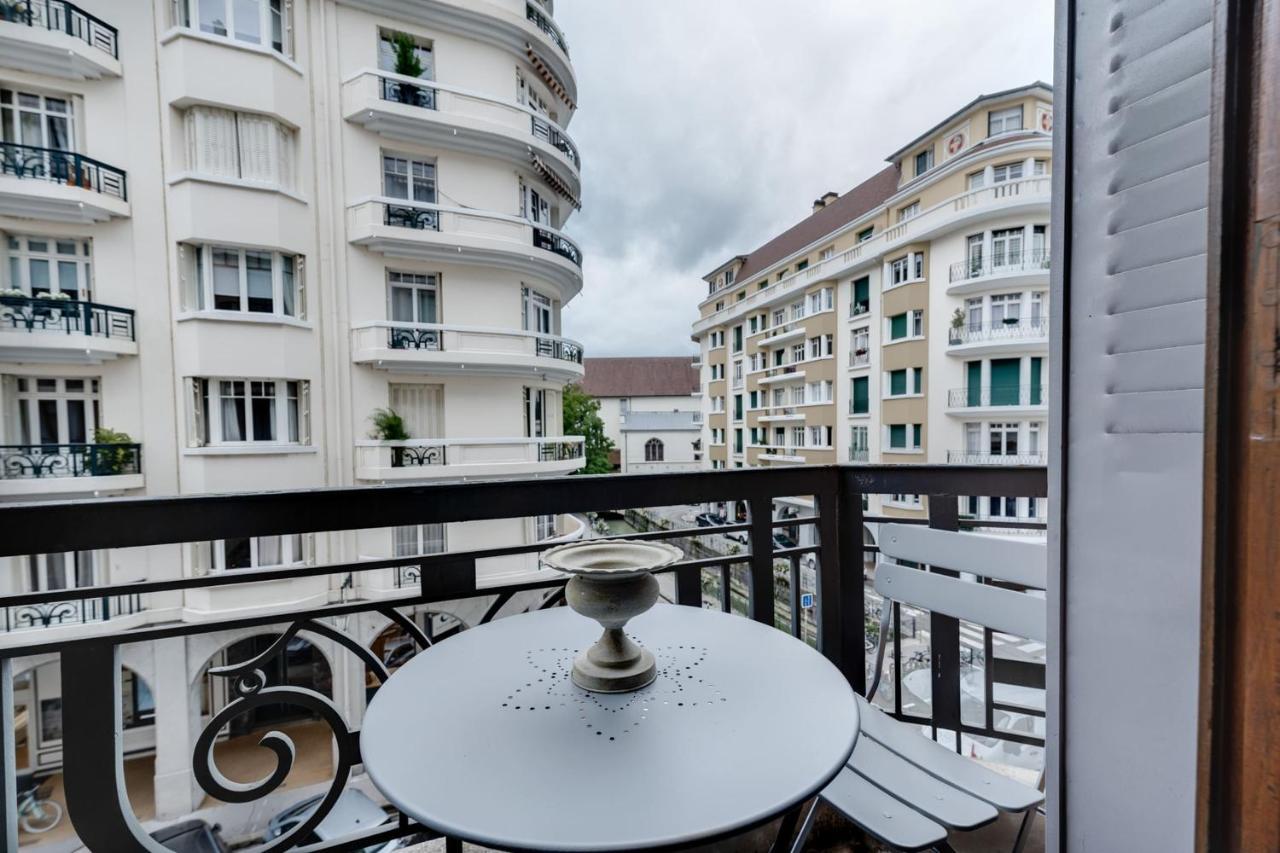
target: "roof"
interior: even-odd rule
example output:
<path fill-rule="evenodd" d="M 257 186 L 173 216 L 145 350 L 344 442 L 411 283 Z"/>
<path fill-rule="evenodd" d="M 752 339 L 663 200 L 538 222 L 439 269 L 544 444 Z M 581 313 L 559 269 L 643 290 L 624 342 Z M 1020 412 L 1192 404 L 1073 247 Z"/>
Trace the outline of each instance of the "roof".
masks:
<path fill-rule="evenodd" d="M 670 431 L 696 431 L 701 429 L 701 423 L 694 419 L 698 413 L 689 411 L 654 412 L 642 411 L 632 411 L 624 414 L 620 428 L 622 432 L 633 431 L 653 432 Z"/>
<path fill-rule="evenodd" d="M 583 358 L 585 374 L 579 385 L 588 394 L 598 397 L 686 396 L 700 392 L 700 379 L 698 370 L 692 366 L 693 356 L 681 356 L 594 358 Z"/>
<path fill-rule="evenodd" d="M 988 94 L 981 94 L 959 109 L 888 156 L 885 160 L 894 161 L 926 139 L 937 133 L 961 116 L 983 102 L 1004 99 L 1017 94 L 1029 93 L 1036 89 L 1040 89 L 1052 93 L 1053 89 L 1051 85 L 1038 80 L 1030 84 Z"/>
<path fill-rule="evenodd" d="M 798 223 L 751 252 L 735 278 L 741 282 L 762 271 L 878 207 L 898 189 L 899 171 L 897 165 L 891 165 L 847 192 Z"/>

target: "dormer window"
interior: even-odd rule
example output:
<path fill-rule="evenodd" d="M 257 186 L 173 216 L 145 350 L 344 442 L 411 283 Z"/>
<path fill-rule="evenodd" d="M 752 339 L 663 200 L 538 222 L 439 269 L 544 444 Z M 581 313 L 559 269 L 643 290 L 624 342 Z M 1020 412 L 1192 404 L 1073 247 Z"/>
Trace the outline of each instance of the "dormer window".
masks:
<path fill-rule="evenodd" d="M 989 111 L 988 136 L 994 136 L 1023 129 L 1022 107 L 1018 106 L 999 110 Z"/>
<path fill-rule="evenodd" d="M 734 283 L 735 277 L 735 273 L 733 269 L 730 269 L 725 272 L 724 277 L 724 283 L 726 287 L 730 286 Z"/>
<path fill-rule="evenodd" d="M 920 152 L 915 155 L 915 176 L 918 177 L 933 167 L 934 161 L 934 155 L 933 148 L 931 147 Z"/>

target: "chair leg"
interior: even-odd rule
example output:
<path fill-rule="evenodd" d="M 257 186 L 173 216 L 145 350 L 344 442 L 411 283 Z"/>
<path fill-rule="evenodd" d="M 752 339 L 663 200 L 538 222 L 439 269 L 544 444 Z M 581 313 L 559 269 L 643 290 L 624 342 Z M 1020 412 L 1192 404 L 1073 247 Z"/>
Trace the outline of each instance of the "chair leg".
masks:
<path fill-rule="evenodd" d="M 809 807 L 794 841 L 790 849 L 790 853 L 801 853 L 808 836 L 811 832 L 816 819 L 816 815 L 821 801 L 821 797 L 815 797 Z"/>
<path fill-rule="evenodd" d="M 783 815 L 777 834 L 771 847 L 769 853 L 785 853 L 790 849 L 799 818 L 801 806 L 797 805 Z"/>
<path fill-rule="evenodd" d="M 1033 807 L 1026 811 L 1023 818 L 1017 835 L 1011 853 L 1022 853 L 1028 840 L 1033 822 L 1037 813 L 1037 809 Z"/>

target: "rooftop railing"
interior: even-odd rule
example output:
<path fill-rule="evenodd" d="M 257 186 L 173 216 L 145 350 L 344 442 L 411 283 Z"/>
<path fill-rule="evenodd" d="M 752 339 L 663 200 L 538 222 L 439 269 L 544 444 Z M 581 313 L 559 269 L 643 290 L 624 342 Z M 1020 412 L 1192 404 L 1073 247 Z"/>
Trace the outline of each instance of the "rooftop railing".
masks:
<path fill-rule="evenodd" d="M 0 141 L 0 176 L 9 175 L 22 179 L 34 180 L 80 188 L 127 200 L 126 173 L 110 165 L 74 152 Z"/>
<path fill-rule="evenodd" d="M 64 0 L 0 0 L 0 20 L 8 21 L 65 33 L 118 59 L 118 33 L 117 29 L 91 14 Z"/>
<path fill-rule="evenodd" d="M 135 341 L 134 310 L 87 301 L 55 298 L 45 295 L 32 295 L 0 294 L 0 332 L 13 330 L 34 333 L 58 333 L 70 336 L 86 335 L 96 337 Z"/>
<path fill-rule="evenodd" d="M 135 499 L 9 505 L 0 557 L 175 545 L 257 537 L 621 511 L 641 507 L 725 504 L 741 509 L 743 522 L 625 534 L 625 538 L 674 541 L 685 546 L 686 558 L 668 568 L 676 604 L 717 608 L 779 628 L 816 646 L 863 694 L 876 647 L 865 626 L 883 604 L 867 592 L 865 573 L 878 549 L 866 536 L 886 519 L 863 512 L 865 495 L 925 495 L 928 518 L 892 520 L 945 529 L 1043 530 L 1043 523 L 1020 519 L 965 521 L 959 511 L 966 495 L 1046 496 L 1047 478 L 1044 468 L 858 465 L 794 467 L 630 476 L 622 475 Z M 322 748 L 334 755 L 327 793 L 305 820 L 270 844 L 273 851 L 294 850 L 329 813 L 359 762 L 360 732 L 331 699 L 309 688 L 274 683 L 260 675 L 300 637 L 322 637 L 365 669 L 373 693 L 390 675 L 385 661 L 345 630 L 348 616 L 368 613 L 403 631 L 420 650 L 435 642 L 409 614 L 435 612 L 444 602 L 481 601 L 479 623 L 489 622 L 514 596 L 535 592 L 532 608 L 561 604 L 565 576 L 548 573 L 497 586 L 479 583 L 478 560 L 541 553 L 547 543 L 488 545 L 442 553 L 169 576 L 160 580 L 0 596 L 0 608 L 47 607 L 119 596 L 181 596 L 225 588 L 249 601 L 263 584 L 307 578 L 341 581 L 370 572 L 397 572 L 398 582 L 378 601 L 335 597 L 324 604 L 222 610 L 191 619 L 164 614 L 162 620 L 117 630 L 109 620 L 73 636 L 40 629 L 13 635 L 18 642 L 0 645 L 0 677 L 8 679 L 13 659 L 47 654 L 61 669 L 62 770 L 67 807 L 80 841 L 93 850 L 144 851 L 144 833 L 129 808 L 121 765 L 121 649 L 124 645 L 253 629 L 277 636 L 261 654 L 209 670 L 209 679 L 228 684 L 226 705 L 211 707 L 192 743 L 159 744 L 190 761 L 195 780 L 214 800 L 255 804 L 279 787 L 293 765 L 298 747 L 284 731 L 269 735 L 277 766 L 264 778 L 230 787 L 217 768 L 212 745 L 230 721 L 272 702 L 314 711 L 333 737 Z M 875 700 L 897 718 L 1013 745 L 1042 747 L 1044 739 L 1016 724 L 1027 712 L 1006 713 L 995 695 L 995 682 L 1044 687 L 1043 671 L 996 655 L 991 629 L 958 630 L 955 618 L 894 606 L 886 679 Z M 306 848 L 310 851 L 351 850 L 432 831 L 403 814 L 396 819 Z M 731 554 L 692 547 L 712 535 L 733 533 L 746 541 Z M 929 667 L 932 698 L 913 702 L 905 674 Z M 929 654 L 916 661 L 914 632 L 927 623 Z M 17 849 L 15 820 L 1 826 L 3 849 Z M 779 501 L 812 508 L 775 520 Z M 13 705 L 0 703 L 0 726 L 14 730 Z M 160 682 L 156 689 L 189 689 L 188 678 Z M 986 648 L 961 647 L 974 630 Z M 768 661 L 758 661 L 760 678 L 768 678 Z M 157 693 L 157 705 L 174 699 Z M 773 536 L 783 527 L 791 538 Z"/>

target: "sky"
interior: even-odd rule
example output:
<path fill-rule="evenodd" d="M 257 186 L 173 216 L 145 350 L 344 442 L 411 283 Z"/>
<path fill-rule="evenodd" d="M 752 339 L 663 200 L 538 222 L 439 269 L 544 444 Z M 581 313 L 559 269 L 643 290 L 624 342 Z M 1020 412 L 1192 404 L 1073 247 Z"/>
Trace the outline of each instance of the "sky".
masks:
<path fill-rule="evenodd" d="M 843 193 L 883 168 L 885 157 L 979 95 L 1052 78 L 1053 0 L 555 0 L 555 16 L 569 44 L 578 82 L 578 110 L 568 129 L 583 157 L 583 207 L 565 227 L 584 252 L 584 290 L 563 310 L 563 334 L 582 342 L 588 356 L 693 354 L 690 329 L 707 288 L 701 277 L 735 254 L 745 254 L 812 212 L 812 201 L 828 190 Z"/>

